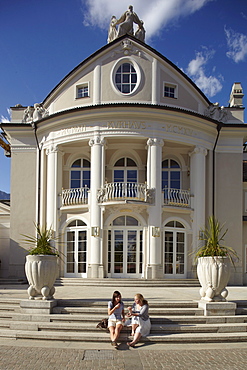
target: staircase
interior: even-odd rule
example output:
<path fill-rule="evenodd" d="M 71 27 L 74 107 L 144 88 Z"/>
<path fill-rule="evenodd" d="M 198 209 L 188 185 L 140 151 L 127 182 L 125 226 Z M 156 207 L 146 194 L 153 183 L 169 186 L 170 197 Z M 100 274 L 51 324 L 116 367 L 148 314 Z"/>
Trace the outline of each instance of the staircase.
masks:
<path fill-rule="evenodd" d="M 58 278 L 56 282 L 55 286 L 112 286 L 116 286 L 120 288 L 123 287 L 136 287 L 138 282 L 138 287 L 150 287 L 148 288 L 157 287 L 200 287 L 200 283 L 199 283 L 198 279 L 168 279 L 164 280 L 164 279 L 159 280 L 133 279 L 126 278 L 126 279 L 122 278 L 114 279 L 112 278 L 96 279 L 66 278 Z"/>
<path fill-rule="evenodd" d="M 26 339 L 87 342 L 109 342 L 110 338 L 109 333 L 105 330 L 96 328 L 97 323 L 102 319 L 107 317 L 107 299 L 101 298 L 96 301 L 87 299 L 64 299 L 58 300 L 58 305 L 53 309 L 53 313 L 49 315 L 42 314 L 36 315 L 24 314 L 20 312 L 20 299 L 13 299 L 0 299 L 0 337 L 19 339 Z M 197 307 L 197 302 L 189 301 L 164 301 L 150 300 L 150 315 L 152 326 L 150 335 L 146 338 L 141 338 L 141 342 L 168 343 L 238 342 L 240 341 L 247 342 L 247 301 L 237 301 L 237 311 L 235 316 L 203 316 L 203 311 Z M 121 333 L 119 342 L 125 342 L 130 340 L 130 327 L 124 327 Z M 124 301 L 126 307 L 134 301 L 126 299 Z"/>

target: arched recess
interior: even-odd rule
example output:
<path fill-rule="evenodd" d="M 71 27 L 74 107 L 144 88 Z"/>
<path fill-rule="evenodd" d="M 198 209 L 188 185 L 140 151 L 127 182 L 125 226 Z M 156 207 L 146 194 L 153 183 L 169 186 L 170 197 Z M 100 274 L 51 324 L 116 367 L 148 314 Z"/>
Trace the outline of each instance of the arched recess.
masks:
<path fill-rule="evenodd" d="M 64 257 L 63 255 L 64 263 L 64 276 L 73 278 L 80 277 L 87 277 L 88 255 L 89 248 L 88 244 L 89 236 L 88 230 L 88 226 L 85 220 L 77 217 L 68 219 L 63 226 L 64 244 Z"/>
<path fill-rule="evenodd" d="M 188 235 L 191 231 L 190 227 L 187 222 L 180 218 L 174 217 L 170 217 L 164 222 L 163 227 L 163 266 L 164 276 L 167 278 L 187 278 L 187 263 L 188 245 L 187 247 L 188 239 Z"/>
<path fill-rule="evenodd" d="M 142 219 L 134 214 L 129 214 L 117 213 L 119 214 L 111 215 L 108 219 L 107 225 L 105 228 L 107 231 L 107 273 L 108 277 L 123 278 L 140 278 L 144 276 L 144 232 Z"/>

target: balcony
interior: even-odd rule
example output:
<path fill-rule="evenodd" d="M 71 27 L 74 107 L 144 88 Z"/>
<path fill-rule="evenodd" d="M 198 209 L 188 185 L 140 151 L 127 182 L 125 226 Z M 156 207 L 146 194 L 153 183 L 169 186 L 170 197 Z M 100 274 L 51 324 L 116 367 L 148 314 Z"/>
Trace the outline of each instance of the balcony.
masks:
<path fill-rule="evenodd" d="M 89 188 L 87 187 L 82 187 L 84 188 L 80 188 L 64 189 L 62 191 L 62 206 L 67 206 L 84 204 L 88 204 L 88 194 Z"/>
<path fill-rule="evenodd" d="M 98 201 L 101 203 L 115 201 L 120 201 L 133 200 L 143 202 L 150 203 L 153 197 L 153 189 L 147 189 L 147 185 L 142 183 L 132 183 L 114 182 L 112 183 L 106 183 L 98 192 Z"/>
<path fill-rule="evenodd" d="M 190 192 L 187 190 L 177 189 L 169 188 L 165 188 L 164 190 L 163 188 L 163 193 L 164 205 L 171 206 L 186 208 L 190 208 L 191 204 L 190 199 Z"/>

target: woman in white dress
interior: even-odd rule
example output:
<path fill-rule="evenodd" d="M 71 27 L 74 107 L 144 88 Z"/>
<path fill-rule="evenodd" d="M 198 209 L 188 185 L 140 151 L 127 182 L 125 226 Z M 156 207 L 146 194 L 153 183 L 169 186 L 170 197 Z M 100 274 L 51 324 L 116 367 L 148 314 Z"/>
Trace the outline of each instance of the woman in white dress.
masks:
<path fill-rule="evenodd" d="M 128 307 L 129 312 L 128 316 L 132 318 L 131 321 L 132 331 L 131 335 L 135 337 L 133 339 L 132 341 L 127 343 L 128 346 L 134 347 L 136 343 L 140 340 L 141 336 L 145 337 L 149 335 L 151 327 L 151 324 L 148 313 L 149 307 L 148 303 L 141 294 L 136 294 L 134 298 L 134 303 L 132 307 Z"/>

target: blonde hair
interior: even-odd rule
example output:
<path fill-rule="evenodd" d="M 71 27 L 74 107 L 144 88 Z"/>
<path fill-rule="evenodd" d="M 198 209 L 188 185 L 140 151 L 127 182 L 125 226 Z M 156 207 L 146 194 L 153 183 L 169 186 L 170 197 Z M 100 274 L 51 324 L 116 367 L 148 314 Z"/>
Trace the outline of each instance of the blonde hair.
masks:
<path fill-rule="evenodd" d="M 144 305 L 149 303 L 148 302 L 146 299 L 145 300 L 142 294 L 139 293 L 134 296 L 137 297 L 138 300 L 140 300 L 141 304 L 142 307 Z"/>

